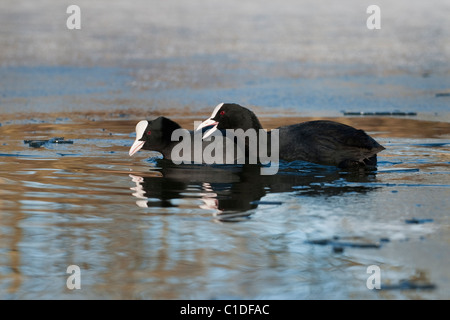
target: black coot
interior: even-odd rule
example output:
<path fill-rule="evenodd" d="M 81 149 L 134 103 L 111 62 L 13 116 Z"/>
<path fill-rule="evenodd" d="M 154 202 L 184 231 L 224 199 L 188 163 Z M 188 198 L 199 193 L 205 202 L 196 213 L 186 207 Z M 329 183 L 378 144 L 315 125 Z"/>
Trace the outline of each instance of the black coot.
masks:
<path fill-rule="evenodd" d="M 177 123 L 165 117 L 159 117 L 152 121 L 142 120 L 136 126 L 136 139 L 129 151 L 129 155 L 131 156 L 141 149 L 146 150 L 157 151 L 163 154 L 164 158 L 170 159 L 173 147 L 179 142 L 171 140 L 172 133 L 177 129 L 181 129 L 181 126 Z"/>
<path fill-rule="evenodd" d="M 225 158 L 224 152 L 211 160 L 205 160 L 203 156 L 204 151 L 213 141 L 222 145 L 226 145 L 225 141 L 226 137 L 219 136 L 209 141 L 202 140 L 202 133 L 195 134 L 194 131 L 189 131 L 182 128 L 179 124 L 172 120 L 165 117 L 159 117 L 151 121 L 145 120 L 140 121 L 136 126 L 136 139 L 131 147 L 128 154 L 132 156 L 141 149 L 160 152 L 166 160 L 181 161 L 185 163 L 209 163 L 214 160 L 219 161 L 216 163 L 222 163 Z M 174 135 L 175 130 L 181 129 L 178 133 Z M 190 140 L 185 143 L 184 138 Z M 204 130 L 209 129 L 207 125 Z M 217 141 L 214 139 L 222 139 Z"/>
<path fill-rule="evenodd" d="M 377 162 L 376 154 L 385 148 L 364 132 L 347 125 L 331 121 L 320 120 L 279 127 L 279 158 L 288 161 L 301 160 L 319 164 L 337 166 L 343 168 L 376 166 Z M 222 103 L 215 108 L 211 117 L 200 125 L 196 130 L 203 130 L 208 127 L 214 126 L 204 133 L 204 139 L 212 134 L 215 130 L 236 129 L 246 130 L 251 129 L 262 129 L 260 122 L 252 111 L 237 104 Z"/>

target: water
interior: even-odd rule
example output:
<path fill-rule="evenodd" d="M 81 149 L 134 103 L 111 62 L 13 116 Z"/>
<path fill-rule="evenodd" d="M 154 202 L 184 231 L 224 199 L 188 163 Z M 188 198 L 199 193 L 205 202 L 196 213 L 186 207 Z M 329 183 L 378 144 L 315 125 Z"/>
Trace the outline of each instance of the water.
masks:
<path fill-rule="evenodd" d="M 442 268 L 449 260 L 448 242 L 450 178 L 450 129 L 446 123 L 419 122 L 423 130 L 412 130 L 408 119 L 381 119 L 394 129 L 389 132 L 375 126 L 366 128 L 388 149 L 380 154 L 378 171 L 370 173 L 351 173 L 303 162 L 283 163 L 276 176 L 261 176 L 256 168 L 209 166 L 177 166 L 162 160 L 157 153 L 142 151 L 131 159 L 127 152 L 134 139 L 134 121 L 122 118 L 99 120 L 88 114 L 72 119 L 34 119 L 11 120 L 0 127 L 3 143 L 0 157 L 1 165 L 1 299 L 29 298 L 176 299 L 182 298 L 205 299 L 235 298 L 239 299 L 382 298 L 448 298 L 448 268 Z M 404 279 L 420 285 L 434 285 L 433 289 L 383 290 L 374 292 L 366 287 L 367 269 L 371 264 L 381 267 L 383 285 L 397 285 Z M 66 268 L 74 263 L 82 269 L 81 290 L 70 291 L 66 286 Z M 23 141 L 29 139 L 46 139 L 62 136 L 74 144 L 48 144 L 34 149 Z M 263 125 L 299 121 L 303 119 L 261 118 Z M 364 118 L 345 118 L 358 127 Z M 427 130 L 439 131 L 440 137 L 424 134 Z M 180 119 L 186 128 L 191 122 Z M 416 224 L 406 220 L 423 219 Z M 414 138 L 404 138 L 397 135 L 418 136 Z"/>
<path fill-rule="evenodd" d="M 376 31 L 366 29 L 367 5 L 354 0 L 344 2 L 283 0 L 278 2 L 197 0 L 188 2 L 137 0 L 131 5 L 125 1 L 76 1 L 81 8 L 82 30 L 66 29 L 67 5 L 51 0 L 34 1 L 0 1 L 0 299 L 450 299 L 450 187 L 449 36 L 448 1 L 380 1 L 383 28 Z M 253 109 L 266 129 L 318 118 L 336 120 L 365 130 L 387 148 L 380 154 L 377 172 L 352 173 L 302 162 L 283 163 L 276 176 L 262 176 L 252 167 L 177 166 L 161 160 L 157 153 L 142 151 L 130 158 L 127 153 L 135 138 L 134 129 L 137 121 L 163 115 L 175 120 L 188 129 L 192 129 L 194 120 L 205 120 L 220 102 L 235 102 Z M 398 117 L 343 117 L 343 112 L 414 112 L 418 116 Z M 81 271 L 81 290 L 68 290 L 69 265 L 77 265 Z M 367 288 L 371 265 L 380 268 L 381 290 Z M 36 149 L 24 140 L 44 140 L 63 136 L 67 144 L 47 143 Z"/>

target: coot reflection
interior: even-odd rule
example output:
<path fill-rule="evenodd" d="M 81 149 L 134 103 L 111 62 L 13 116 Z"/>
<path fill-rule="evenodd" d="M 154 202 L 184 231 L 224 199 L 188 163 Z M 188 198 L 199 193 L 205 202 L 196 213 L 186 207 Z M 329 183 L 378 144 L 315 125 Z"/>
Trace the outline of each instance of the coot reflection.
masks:
<path fill-rule="evenodd" d="M 191 199 L 200 200 L 198 208 L 212 210 L 214 214 L 224 220 L 228 217 L 249 217 L 254 209 L 261 204 L 268 204 L 279 205 L 279 203 L 268 203 L 261 200 L 267 193 L 276 193 L 293 192 L 299 196 L 331 196 L 354 192 L 364 194 L 376 188 L 369 185 L 375 180 L 376 172 L 366 171 L 343 171 L 331 166 L 323 166 L 301 161 L 289 162 L 281 162 L 278 174 L 274 175 L 261 175 L 259 165 L 222 165 L 218 166 L 202 165 L 175 165 L 170 161 L 162 159 L 151 160 L 153 166 L 149 173 L 134 173 L 129 176 L 137 186 L 131 188 L 134 196 L 138 198 L 137 205 L 142 207 L 165 208 L 180 208 L 179 199 Z M 365 185 L 354 186 L 354 182 L 361 183 Z"/>

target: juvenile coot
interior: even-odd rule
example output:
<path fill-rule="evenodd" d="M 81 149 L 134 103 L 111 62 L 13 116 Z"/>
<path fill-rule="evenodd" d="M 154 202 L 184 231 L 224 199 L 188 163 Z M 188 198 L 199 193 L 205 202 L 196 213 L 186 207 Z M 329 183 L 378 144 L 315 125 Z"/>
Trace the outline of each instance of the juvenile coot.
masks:
<path fill-rule="evenodd" d="M 364 132 L 347 125 L 332 121 L 317 120 L 277 128 L 279 132 L 279 158 L 288 161 L 301 160 L 318 164 L 338 166 L 342 168 L 376 166 L 377 162 L 377 153 L 386 149 Z M 215 108 L 210 118 L 198 126 L 196 130 L 203 130 L 208 127 L 213 127 L 205 132 L 202 137 L 206 138 L 216 130 L 237 129 L 247 130 L 252 129 L 262 129 L 260 122 L 252 111 L 237 104 L 222 103 Z"/>

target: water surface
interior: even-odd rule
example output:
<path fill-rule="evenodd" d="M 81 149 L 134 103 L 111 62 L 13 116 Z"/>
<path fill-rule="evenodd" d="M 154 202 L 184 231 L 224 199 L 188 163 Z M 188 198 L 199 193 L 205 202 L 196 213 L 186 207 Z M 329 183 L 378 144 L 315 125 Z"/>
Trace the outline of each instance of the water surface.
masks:
<path fill-rule="evenodd" d="M 175 299 L 189 298 L 210 299 L 234 298 L 238 299 L 383 298 L 449 298 L 449 269 L 441 267 L 449 262 L 450 128 L 448 124 L 399 118 L 365 118 L 353 117 L 336 119 L 369 131 L 387 149 L 380 154 L 378 171 L 372 172 L 344 172 L 332 167 L 314 165 L 302 162 L 282 163 L 277 176 L 261 176 L 256 168 L 193 165 L 175 166 L 154 152 L 141 151 L 133 158 L 128 157 L 128 150 L 134 139 L 135 116 L 101 118 L 91 114 L 68 115 L 64 118 L 31 118 L 3 122 L 0 131 L 2 138 L 0 192 L 1 249 L 0 290 L 2 299 L 116 298 Z M 369 290 L 366 286 L 370 264 L 381 267 L 384 290 Z M 73 263 L 81 268 L 81 290 L 68 290 L 66 268 Z M 23 141 L 29 139 L 47 139 L 61 136 L 74 144 L 48 144 L 34 149 Z M 306 118 L 261 117 L 263 126 L 269 127 L 306 120 Z M 190 128 L 191 120 L 176 119 L 185 127 Z M 401 287 L 404 279 L 410 287 Z"/>

